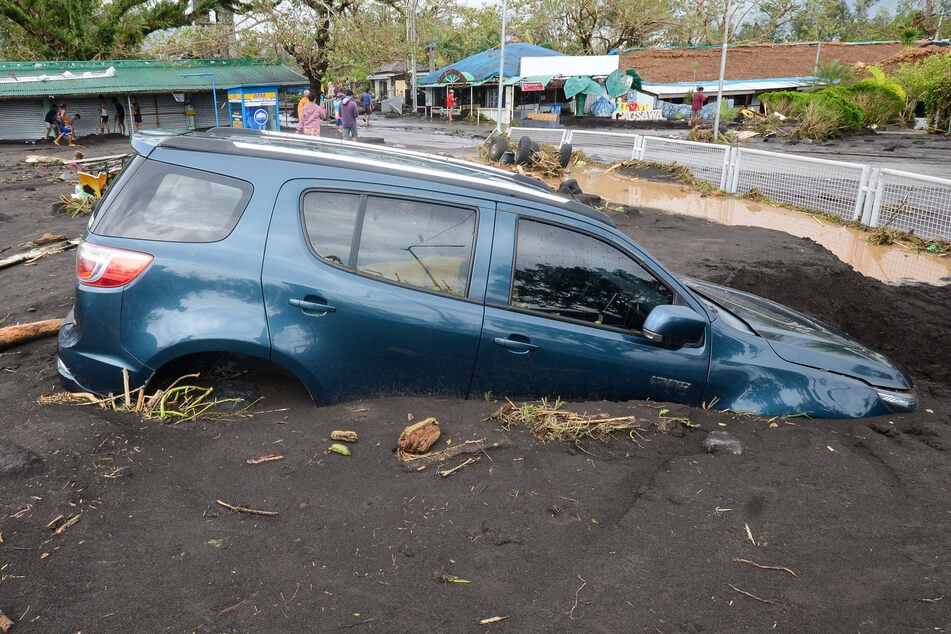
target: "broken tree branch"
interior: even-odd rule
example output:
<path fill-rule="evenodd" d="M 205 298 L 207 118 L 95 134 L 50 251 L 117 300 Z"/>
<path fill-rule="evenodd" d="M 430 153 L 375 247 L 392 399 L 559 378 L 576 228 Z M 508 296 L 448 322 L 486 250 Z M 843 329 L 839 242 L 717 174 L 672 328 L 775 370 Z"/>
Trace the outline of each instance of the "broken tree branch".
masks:
<path fill-rule="evenodd" d="M 219 499 L 215 501 L 220 505 L 233 511 L 241 513 L 259 515 L 270 517 L 274 517 L 278 516 L 278 513 L 273 511 L 266 511 L 254 509 L 248 507 L 237 505 L 232 505 Z"/>
<path fill-rule="evenodd" d="M 728 583 L 729 586 L 737 592 L 743 595 L 753 599 L 760 602 L 767 604 L 772 604 L 772 601 L 758 597 L 750 593 L 740 589 Z"/>
<path fill-rule="evenodd" d="M 80 242 L 81 238 L 75 238 L 46 245 L 21 253 L 1 259 L 0 260 L 0 269 L 6 268 L 24 262 L 30 262 L 45 256 L 58 253 L 74 247 Z"/>
<path fill-rule="evenodd" d="M 56 335 L 63 324 L 63 319 L 53 319 L 5 327 L 0 329 L 0 350 L 4 350 L 8 348 L 40 338 Z"/>
<path fill-rule="evenodd" d="M 443 477 L 447 477 L 452 474 L 466 466 L 467 466 L 478 461 L 474 458 L 469 458 L 463 462 L 455 467 L 450 469 L 439 471 L 439 475 Z"/>

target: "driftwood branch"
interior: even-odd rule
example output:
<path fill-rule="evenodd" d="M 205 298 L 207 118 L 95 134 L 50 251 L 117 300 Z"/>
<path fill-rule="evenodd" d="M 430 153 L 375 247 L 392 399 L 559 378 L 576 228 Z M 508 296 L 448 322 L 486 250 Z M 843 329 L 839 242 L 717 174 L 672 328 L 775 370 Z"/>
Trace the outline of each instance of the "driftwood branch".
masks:
<path fill-rule="evenodd" d="M 52 319 L 47 320 L 5 327 L 0 329 L 0 350 L 4 350 L 11 347 L 37 339 L 49 336 L 55 336 L 63 324 L 63 319 Z"/>
<path fill-rule="evenodd" d="M 233 505 L 218 499 L 220 500 L 215 500 L 218 504 L 235 512 L 272 517 L 276 517 L 279 513 L 272 511 L 259 510 L 239 505 Z"/>
<path fill-rule="evenodd" d="M 772 604 L 773 602 L 767 599 L 762 598 L 754 595 L 746 591 L 740 589 L 733 585 L 728 583 L 727 585 L 737 592 L 743 595 L 753 599 L 760 602 L 767 604 Z"/>
<path fill-rule="evenodd" d="M 30 262 L 45 256 L 55 254 L 73 248 L 80 242 L 80 238 L 61 241 L 35 248 L 28 251 L 17 254 L 0 259 L 0 269 L 6 268 L 24 262 Z"/>
<path fill-rule="evenodd" d="M 787 567 L 760 564 L 751 560 L 739 558 L 734 558 L 733 561 L 754 566 L 754 567 L 766 570 L 772 570 L 783 571 L 794 577 L 799 576 L 794 571 Z"/>

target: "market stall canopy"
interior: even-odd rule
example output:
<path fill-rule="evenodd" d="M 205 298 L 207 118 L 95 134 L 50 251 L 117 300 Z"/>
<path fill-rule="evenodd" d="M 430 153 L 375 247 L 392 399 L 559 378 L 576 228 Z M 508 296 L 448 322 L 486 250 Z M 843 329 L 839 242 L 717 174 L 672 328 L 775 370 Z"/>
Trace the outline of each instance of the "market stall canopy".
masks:
<path fill-rule="evenodd" d="M 504 85 L 512 85 L 541 84 L 544 88 L 555 77 L 552 75 L 536 75 L 534 76 L 520 76 L 508 78 L 504 81 Z"/>
<path fill-rule="evenodd" d="M 456 85 L 479 86 L 488 83 L 495 84 L 498 80 L 500 65 L 500 47 L 494 47 L 482 52 L 457 61 L 419 78 L 418 86 L 422 88 L 432 88 Z M 522 58 L 528 56 L 539 58 L 549 57 L 566 58 L 562 53 L 538 46 L 522 42 L 508 42 L 505 46 L 504 53 L 503 82 L 511 78 L 517 78 L 523 75 L 519 71 Z M 552 73 L 532 73 L 538 75 Z"/>
<path fill-rule="evenodd" d="M 616 69 L 605 79 L 605 88 L 609 97 L 614 98 L 626 93 L 631 89 L 633 82 L 633 77 L 624 73 Z"/>
<path fill-rule="evenodd" d="M 564 87 L 565 97 L 569 99 L 580 93 L 589 94 L 595 94 L 599 95 L 604 92 L 600 84 L 589 77 L 571 77 L 566 80 Z"/>

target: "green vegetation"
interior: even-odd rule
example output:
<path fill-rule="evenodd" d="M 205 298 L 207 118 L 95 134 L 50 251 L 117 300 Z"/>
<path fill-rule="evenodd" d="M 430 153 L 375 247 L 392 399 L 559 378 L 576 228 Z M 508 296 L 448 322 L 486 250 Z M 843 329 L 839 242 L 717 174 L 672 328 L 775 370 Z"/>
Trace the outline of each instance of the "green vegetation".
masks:
<path fill-rule="evenodd" d="M 943 108 L 946 113 L 951 103 L 951 97 L 947 96 L 947 90 L 944 91 L 945 99 L 941 99 L 942 89 L 941 84 L 951 77 L 951 54 L 936 54 L 914 63 L 900 64 L 894 75 L 895 79 L 904 90 L 906 97 L 902 118 L 907 121 L 911 119 L 919 102 L 925 103 L 925 114 L 931 124 L 936 128 L 947 129 L 946 117 L 942 128 L 940 114 Z"/>

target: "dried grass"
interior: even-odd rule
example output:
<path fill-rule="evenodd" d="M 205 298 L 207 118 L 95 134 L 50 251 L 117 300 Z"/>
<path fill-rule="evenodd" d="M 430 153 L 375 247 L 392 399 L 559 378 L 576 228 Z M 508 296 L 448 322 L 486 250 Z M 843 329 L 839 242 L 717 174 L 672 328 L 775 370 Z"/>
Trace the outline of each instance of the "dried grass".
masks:
<path fill-rule="evenodd" d="M 63 392 L 38 398 L 39 405 L 64 404 L 97 405 L 103 409 L 111 409 L 118 412 L 134 412 L 140 414 L 144 420 L 159 420 L 176 424 L 195 420 L 201 417 L 205 418 L 241 415 L 258 402 L 258 400 L 235 412 L 211 411 L 218 405 L 238 402 L 242 399 L 233 398 L 219 399 L 211 398 L 215 388 L 195 385 L 179 385 L 182 381 L 199 377 L 198 373 L 182 376 L 165 389 L 159 389 L 149 396 L 145 395 L 145 386 L 130 390 L 128 386 L 128 373 L 124 372 L 125 391 L 119 395 L 112 395 L 102 398 L 89 393 L 77 393 Z"/>
<path fill-rule="evenodd" d="M 524 403 L 517 406 L 509 400 L 490 417 L 500 422 L 503 428 L 509 430 L 518 425 L 526 425 L 536 437 L 544 442 L 567 441 L 579 445 L 583 440 L 590 439 L 606 442 L 619 432 L 624 432 L 635 443 L 645 440 L 641 434 L 646 431 L 636 416 L 610 417 L 602 417 L 562 410 L 563 402 L 557 401 L 550 405 L 546 398 L 536 403 Z"/>
<path fill-rule="evenodd" d="M 60 196 L 61 202 L 64 204 L 65 212 L 72 218 L 91 213 L 94 205 L 94 200 L 88 197 L 74 198 L 70 196 Z"/>

